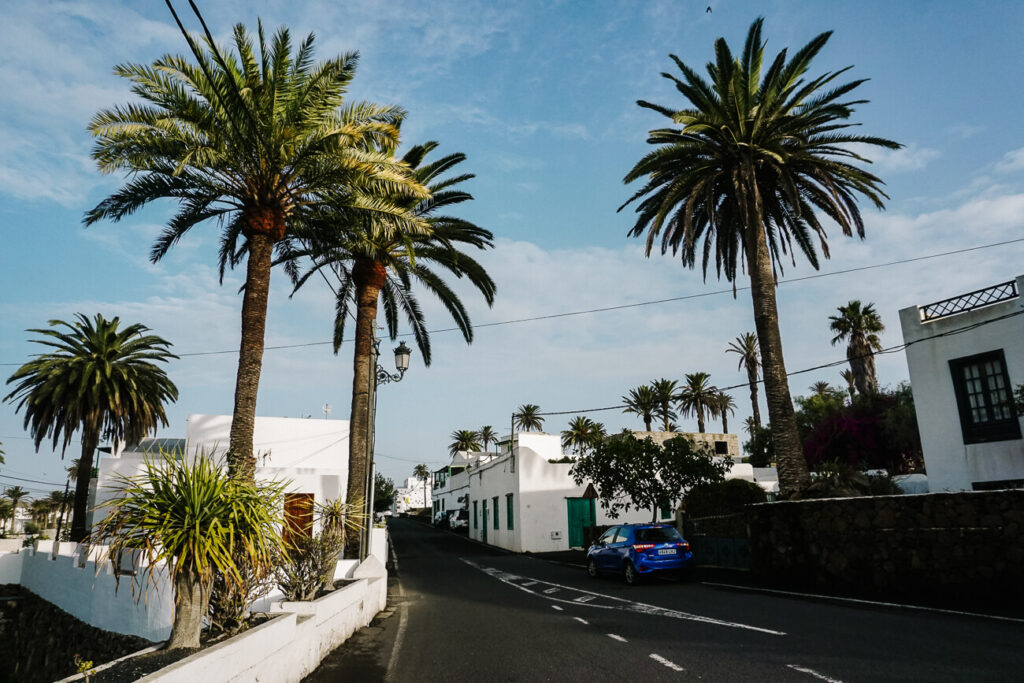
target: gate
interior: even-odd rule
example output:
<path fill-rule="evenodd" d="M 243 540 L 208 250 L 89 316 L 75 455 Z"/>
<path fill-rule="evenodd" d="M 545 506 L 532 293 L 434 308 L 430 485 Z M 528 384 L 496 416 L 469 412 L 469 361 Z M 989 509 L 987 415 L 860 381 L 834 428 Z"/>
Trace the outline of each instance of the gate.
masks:
<path fill-rule="evenodd" d="M 732 514 L 697 518 L 684 518 L 684 537 L 690 543 L 696 564 L 700 566 L 714 566 L 741 569 L 749 569 L 749 541 L 745 513 L 741 512 Z"/>

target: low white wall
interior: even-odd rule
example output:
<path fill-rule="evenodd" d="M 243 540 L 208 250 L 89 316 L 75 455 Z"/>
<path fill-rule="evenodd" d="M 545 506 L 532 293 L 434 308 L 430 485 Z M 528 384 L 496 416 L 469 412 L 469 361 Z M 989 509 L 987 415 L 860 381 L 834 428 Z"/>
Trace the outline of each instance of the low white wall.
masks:
<path fill-rule="evenodd" d="M 161 641 L 169 638 L 173 617 L 173 597 L 171 588 L 161 568 L 157 567 L 154 584 L 149 586 L 147 593 L 140 601 L 138 585 L 133 596 L 132 576 L 122 575 L 119 586 L 110 562 L 101 560 L 106 556 L 106 547 L 94 547 L 89 550 L 89 558 L 83 564 L 80 549 L 68 544 L 61 544 L 57 554 L 53 554 L 53 541 L 39 541 L 35 550 L 27 549 L 23 552 L 20 585 L 86 623 L 105 630 L 139 636 L 151 641 Z M 139 565 L 137 583 L 144 583 L 148 579 L 150 568 Z"/>
<path fill-rule="evenodd" d="M 147 682 L 176 683 L 194 683 L 198 681 L 237 682 L 297 683 L 316 668 L 325 656 L 344 641 L 356 630 L 369 624 L 375 615 L 387 605 L 387 571 L 375 556 L 371 556 L 354 571 L 354 582 L 316 601 L 299 603 L 277 603 L 271 611 L 282 614 L 271 621 L 215 646 L 211 647 L 142 679 Z"/>
<path fill-rule="evenodd" d="M 26 553 L 0 551 L 0 585 L 9 584 L 20 584 L 22 575 L 23 559 Z"/>

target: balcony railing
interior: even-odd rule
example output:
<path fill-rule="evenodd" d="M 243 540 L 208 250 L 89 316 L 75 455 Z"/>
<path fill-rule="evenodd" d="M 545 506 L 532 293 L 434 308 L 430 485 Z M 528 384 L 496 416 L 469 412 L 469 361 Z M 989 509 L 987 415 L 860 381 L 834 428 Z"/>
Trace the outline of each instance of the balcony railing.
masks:
<path fill-rule="evenodd" d="M 1019 296 L 1015 280 L 995 285 L 951 298 L 932 303 L 919 307 L 922 322 L 934 320 L 972 310 L 1015 298 Z"/>

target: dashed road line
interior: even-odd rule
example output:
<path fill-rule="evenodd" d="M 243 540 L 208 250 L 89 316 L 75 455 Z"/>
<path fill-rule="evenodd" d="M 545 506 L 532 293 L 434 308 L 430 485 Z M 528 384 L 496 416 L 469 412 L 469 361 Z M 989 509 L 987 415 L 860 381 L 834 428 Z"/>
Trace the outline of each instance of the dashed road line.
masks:
<path fill-rule="evenodd" d="M 619 642 L 625 643 L 629 641 L 625 638 L 616 634 L 608 633 L 609 634 L 605 634 L 610 638 Z"/>
<path fill-rule="evenodd" d="M 559 592 L 560 588 L 558 587 L 553 587 L 543 591 L 544 594 L 548 594 L 549 595 L 554 593 Z"/>
<path fill-rule="evenodd" d="M 566 604 L 602 609 L 609 609 L 633 612 L 651 616 L 660 616 L 731 628 L 753 631 L 770 635 L 785 636 L 785 632 L 737 622 L 726 621 L 634 601 L 554 583 L 517 575 L 492 567 L 486 567 L 466 558 L 459 558 L 465 563 L 513 587 L 549 600 Z M 591 596 L 592 600 L 585 602 L 578 602 L 576 598 L 558 597 L 550 594 L 556 592 L 550 588 L 559 589 L 582 596 Z M 551 587 L 542 592 L 531 587 L 538 585 Z"/>
<path fill-rule="evenodd" d="M 557 605 L 551 605 L 554 610 L 559 611 L 563 611 L 563 608 Z"/>
<path fill-rule="evenodd" d="M 653 653 L 649 655 L 650 658 L 671 669 L 678 672 L 682 672 L 686 670 L 685 669 L 671 661 L 657 654 Z"/>
<path fill-rule="evenodd" d="M 804 667 L 792 664 L 788 664 L 787 667 L 796 671 L 810 675 L 827 683 L 842 683 L 842 681 L 835 679 L 806 667 Z"/>
<path fill-rule="evenodd" d="M 574 619 L 584 625 L 589 625 L 588 621 L 580 617 L 574 617 Z"/>
<path fill-rule="evenodd" d="M 574 602 L 581 603 L 586 603 L 591 601 L 595 599 L 595 596 L 586 595 L 575 599 Z"/>

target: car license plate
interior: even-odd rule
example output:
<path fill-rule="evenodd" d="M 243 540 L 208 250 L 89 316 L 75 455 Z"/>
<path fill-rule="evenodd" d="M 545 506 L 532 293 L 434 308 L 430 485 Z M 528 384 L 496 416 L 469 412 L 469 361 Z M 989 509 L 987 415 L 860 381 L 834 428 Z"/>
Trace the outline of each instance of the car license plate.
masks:
<path fill-rule="evenodd" d="M 658 552 L 659 555 L 674 555 L 677 553 L 676 549 L 659 549 Z"/>

